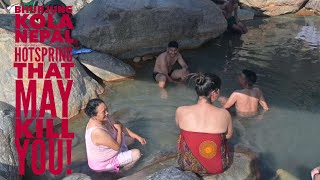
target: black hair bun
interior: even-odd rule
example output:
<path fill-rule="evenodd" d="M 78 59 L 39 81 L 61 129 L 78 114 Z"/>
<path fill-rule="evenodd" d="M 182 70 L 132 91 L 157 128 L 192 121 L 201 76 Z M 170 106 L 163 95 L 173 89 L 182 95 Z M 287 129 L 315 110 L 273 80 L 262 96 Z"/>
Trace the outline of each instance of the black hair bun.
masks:
<path fill-rule="evenodd" d="M 201 86 L 205 84 L 206 83 L 206 79 L 205 75 L 201 74 L 197 74 L 199 75 L 195 78 L 195 82 L 197 86 Z"/>

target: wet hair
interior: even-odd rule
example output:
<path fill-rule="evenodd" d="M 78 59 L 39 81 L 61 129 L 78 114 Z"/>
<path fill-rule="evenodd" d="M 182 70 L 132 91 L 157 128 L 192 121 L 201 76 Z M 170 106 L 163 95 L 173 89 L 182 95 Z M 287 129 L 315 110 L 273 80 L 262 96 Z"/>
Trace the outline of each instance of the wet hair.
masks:
<path fill-rule="evenodd" d="M 242 73 L 246 76 L 245 77 L 249 86 L 253 86 L 255 83 L 257 79 L 256 73 L 250 70 L 244 69 L 243 71 L 242 69 Z"/>
<path fill-rule="evenodd" d="M 177 48 L 178 50 L 179 44 L 178 46 L 178 42 L 174 41 L 170 41 L 168 44 L 168 48 Z"/>
<path fill-rule="evenodd" d="M 207 73 L 203 74 L 199 73 L 201 74 L 196 74 L 195 81 L 196 84 L 195 89 L 198 96 L 204 96 L 208 98 L 209 98 L 209 94 L 213 91 L 217 91 L 221 86 L 221 78 L 216 75 L 211 73 Z"/>
<path fill-rule="evenodd" d="M 85 114 L 91 118 L 92 117 L 96 116 L 97 114 L 97 107 L 102 103 L 104 103 L 101 99 L 97 98 L 95 99 L 93 99 L 89 100 L 89 101 L 86 106 L 84 110 Z"/>

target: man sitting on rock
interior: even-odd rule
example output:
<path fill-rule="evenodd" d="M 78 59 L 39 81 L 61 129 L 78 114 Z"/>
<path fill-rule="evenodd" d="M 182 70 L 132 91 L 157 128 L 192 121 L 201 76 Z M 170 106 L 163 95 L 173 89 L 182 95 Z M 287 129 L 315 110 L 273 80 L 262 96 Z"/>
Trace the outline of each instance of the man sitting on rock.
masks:
<path fill-rule="evenodd" d="M 160 88 L 165 88 L 167 82 L 177 82 L 176 80 L 180 79 L 181 80 L 185 80 L 188 74 L 189 74 L 188 69 L 188 67 L 178 50 L 178 44 L 176 41 L 172 41 L 168 43 L 167 51 L 166 51 L 162 53 L 157 57 L 153 73 L 153 77 L 155 81 L 157 81 Z M 182 68 L 183 69 L 173 69 L 177 61 Z"/>
<path fill-rule="evenodd" d="M 156 82 L 158 82 L 158 86 L 163 90 L 162 97 L 165 98 L 167 97 L 166 91 L 164 89 L 167 83 L 168 82 L 172 82 L 176 83 L 179 78 L 182 82 L 186 79 L 188 74 L 189 74 L 188 67 L 178 50 L 178 44 L 176 41 L 172 41 L 168 43 L 167 51 L 164 52 L 159 55 L 156 60 L 153 73 L 153 77 Z M 181 69 L 177 68 L 175 68 L 175 64 L 178 63 L 182 67 Z"/>
<path fill-rule="evenodd" d="M 226 19 L 228 24 L 227 29 L 230 31 L 239 32 L 237 33 L 244 34 L 248 32 L 248 31 L 245 25 L 241 23 L 238 17 L 238 0 L 227 0 L 221 7 L 221 8 Z"/>

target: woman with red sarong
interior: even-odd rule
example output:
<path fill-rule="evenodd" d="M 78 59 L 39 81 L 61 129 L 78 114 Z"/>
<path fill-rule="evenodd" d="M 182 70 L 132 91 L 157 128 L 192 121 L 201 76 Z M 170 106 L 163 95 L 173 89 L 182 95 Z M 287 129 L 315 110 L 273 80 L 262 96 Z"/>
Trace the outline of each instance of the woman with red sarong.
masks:
<path fill-rule="evenodd" d="M 221 82 L 220 78 L 214 74 L 207 73 L 203 75 L 201 74 L 197 75 L 195 83 L 196 83 L 195 89 L 199 98 L 197 103 L 193 105 L 178 107 L 176 111 L 176 123 L 180 129 L 180 133 L 178 143 L 178 163 L 181 168 L 185 170 L 192 171 L 199 174 L 218 174 L 224 172 L 227 168 L 229 164 L 229 152 L 227 146 L 226 140 L 231 138 L 233 132 L 231 116 L 227 110 L 213 106 L 212 103 L 218 99 Z"/>

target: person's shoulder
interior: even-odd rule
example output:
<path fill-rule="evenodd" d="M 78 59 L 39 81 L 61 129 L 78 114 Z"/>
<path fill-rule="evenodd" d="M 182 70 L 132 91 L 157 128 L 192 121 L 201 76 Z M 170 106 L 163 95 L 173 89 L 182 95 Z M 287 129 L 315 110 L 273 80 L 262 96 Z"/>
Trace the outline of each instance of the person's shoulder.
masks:
<path fill-rule="evenodd" d="M 181 106 L 177 108 L 176 111 L 177 112 L 181 112 L 185 111 L 190 107 L 188 106 Z"/>
<path fill-rule="evenodd" d="M 222 116 L 223 114 L 223 118 L 224 116 L 226 120 L 231 120 L 231 116 L 228 110 L 227 110 L 223 108 L 221 108 L 221 111 L 220 109 Z"/>
<path fill-rule="evenodd" d="M 167 52 L 165 52 L 167 51 L 163 52 L 160 54 L 159 54 L 158 58 L 164 58 L 166 56 Z"/>
<path fill-rule="evenodd" d="M 229 111 L 227 109 L 223 108 L 218 108 L 219 112 L 225 115 L 230 115 Z"/>
<path fill-rule="evenodd" d="M 235 90 L 233 93 L 237 94 L 238 93 L 242 93 L 242 92 L 246 90 L 244 89 L 237 89 L 239 90 Z"/>
<path fill-rule="evenodd" d="M 262 92 L 260 88 L 258 87 L 254 87 L 253 90 L 258 93 L 261 94 L 262 94 Z"/>
<path fill-rule="evenodd" d="M 163 53 L 159 54 L 157 58 L 156 59 L 156 64 L 162 63 L 165 58 L 166 55 L 164 51 Z"/>
<path fill-rule="evenodd" d="M 223 108 L 214 107 L 214 110 L 212 111 L 214 115 L 214 117 L 219 119 L 223 121 L 229 121 L 231 120 L 231 116 L 228 110 L 227 110 Z"/>
<path fill-rule="evenodd" d="M 106 131 L 101 127 L 94 126 L 93 128 L 95 129 L 92 130 L 92 134 L 94 137 L 105 136 L 106 135 L 107 136 L 110 134 L 106 133 Z"/>
<path fill-rule="evenodd" d="M 181 106 L 177 108 L 176 112 L 178 113 L 185 114 L 190 114 L 188 113 L 193 112 L 194 108 L 194 105 L 184 105 L 186 106 Z"/>
<path fill-rule="evenodd" d="M 236 91 L 232 92 L 231 96 L 235 97 L 245 92 L 244 91 L 243 89 L 238 89 L 240 90 L 234 90 Z"/>

